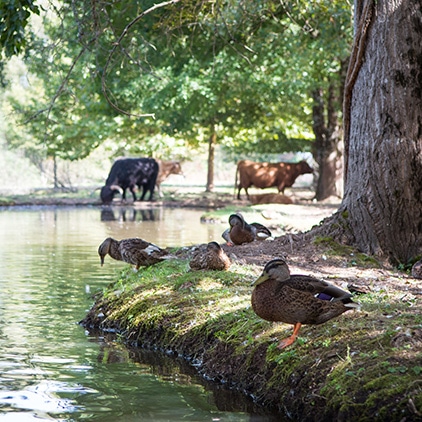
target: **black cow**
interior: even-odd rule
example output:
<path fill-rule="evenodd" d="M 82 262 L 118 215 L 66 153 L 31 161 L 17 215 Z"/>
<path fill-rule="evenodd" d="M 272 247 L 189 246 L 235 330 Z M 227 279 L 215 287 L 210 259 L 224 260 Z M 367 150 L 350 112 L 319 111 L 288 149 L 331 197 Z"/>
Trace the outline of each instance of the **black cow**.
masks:
<path fill-rule="evenodd" d="M 100 196 L 103 203 L 107 204 L 112 202 L 114 195 L 119 191 L 122 195 L 122 200 L 126 200 L 126 190 L 128 187 L 133 196 L 133 200 L 136 201 L 135 186 L 143 190 L 140 200 L 143 200 L 147 192 L 150 191 L 149 200 L 153 200 L 153 195 L 159 168 L 158 164 L 153 158 L 122 158 L 116 160 L 113 164 L 105 184 L 101 190 Z"/>

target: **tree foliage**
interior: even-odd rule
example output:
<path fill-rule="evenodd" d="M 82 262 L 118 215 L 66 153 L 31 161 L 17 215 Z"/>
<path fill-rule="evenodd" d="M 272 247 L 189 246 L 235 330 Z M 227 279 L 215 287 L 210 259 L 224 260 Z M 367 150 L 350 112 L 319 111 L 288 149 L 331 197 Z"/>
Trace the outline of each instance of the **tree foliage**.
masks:
<path fill-rule="evenodd" d="M 31 14 L 40 14 L 40 8 L 31 0 L 3 0 L 0 4 L 0 45 L 6 57 L 10 57 L 18 54 L 24 50 L 28 43 L 27 40 L 27 34 L 25 34 L 25 29 L 28 24 Z"/>
<path fill-rule="evenodd" d="M 64 1 L 44 15 L 44 35 L 31 42 L 31 56 L 25 59 L 32 75 L 36 75 L 40 88 L 28 102 L 15 101 L 14 105 L 37 141 L 44 144 L 48 153 L 71 159 L 85 156 L 103 140 L 115 138 L 134 153 L 154 154 L 160 151 L 170 155 L 172 150 L 165 149 L 168 140 L 191 147 L 196 147 L 209 138 L 211 128 L 217 132 L 218 140 L 229 150 L 238 155 L 259 151 L 270 152 L 310 149 L 312 138 L 312 87 L 327 85 L 329 80 L 337 77 L 340 61 L 347 55 L 350 38 L 350 6 L 345 0 L 327 1 L 302 1 L 244 0 L 240 1 L 226 0 L 217 2 L 176 0 L 159 7 L 153 1 L 145 1 L 141 4 L 124 2 L 86 1 L 77 2 Z M 165 134 L 160 144 L 160 134 Z"/>

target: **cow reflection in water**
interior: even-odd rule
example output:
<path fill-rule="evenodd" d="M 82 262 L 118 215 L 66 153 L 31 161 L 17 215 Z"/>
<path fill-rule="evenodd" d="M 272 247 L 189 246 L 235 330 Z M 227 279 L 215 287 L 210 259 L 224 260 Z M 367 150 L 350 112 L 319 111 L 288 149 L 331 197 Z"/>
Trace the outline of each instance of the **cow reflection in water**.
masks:
<path fill-rule="evenodd" d="M 139 221 L 157 221 L 161 220 L 161 214 L 160 209 L 144 209 L 124 208 L 120 208 L 114 209 L 111 207 L 103 207 L 101 210 L 101 221 L 119 221 L 124 222 L 128 221 L 132 222 Z"/>

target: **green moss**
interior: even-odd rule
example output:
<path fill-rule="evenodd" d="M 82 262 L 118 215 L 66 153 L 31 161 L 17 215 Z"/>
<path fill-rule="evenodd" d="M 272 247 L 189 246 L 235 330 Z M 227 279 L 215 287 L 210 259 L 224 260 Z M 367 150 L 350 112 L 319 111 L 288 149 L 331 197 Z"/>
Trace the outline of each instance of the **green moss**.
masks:
<path fill-rule="evenodd" d="M 406 366 L 392 365 L 384 360 L 384 356 L 379 356 L 368 359 L 362 359 L 362 354 L 358 357 L 348 359 L 346 364 L 344 360 L 338 363 L 327 377 L 327 382 L 320 391 L 333 408 L 339 408 L 341 413 L 351 418 L 359 416 L 359 420 L 401 420 L 400 416 L 411 395 L 416 403 L 420 403 L 422 397 L 421 389 L 409 393 L 409 387 L 415 380 L 414 376 Z M 394 398 L 394 400 L 386 400 L 386 397 Z"/>
<path fill-rule="evenodd" d="M 351 266 L 374 267 L 380 267 L 379 262 L 372 256 L 359 252 L 356 248 L 336 242 L 332 237 L 326 236 L 318 236 L 314 238 L 313 243 L 318 246 L 322 246 L 326 254 L 332 256 L 347 257 L 348 262 Z"/>
<path fill-rule="evenodd" d="M 395 339 L 402 330 L 419 330 L 422 325 L 421 305 L 417 298 L 392 289 L 375 289 L 370 293 L 358 297 L 363 312 L 350 312 L 319 326 L 303 326 L 296 344 L 282 350 L 277 349 L 278 342 L 292 333 L 292 325 L 272 324 L 257 317 L 250 307 L 251 283 L 262 267 L 234 265 L 226 272 L 199 271 L 191 272 L 185 260 L 166 261 L 135 273 L 130 267 L 124 270 L 117 281 L 109 286 L 97 301 L 89 315 L 99 328 L 117 327 L 127 341 L 140 345 L 162 348 L 201 362 L 201 370 L 208 376 L 231 384 L 259 398 L 262 403 L 288 410 L 291 415 L 298 418 L 304 410 L 322 420 L 332 420 L 338 417 L 348 420 L 384 420 L 390 414 L 394 420 L 413 416 L 409 399 L 418 410 L 422 409 L 421 391 L 422 357 L 420 351 L 409 343 L 398 343 Z M 334 246 L 329 238 L 318 239 L 319 244 Z M 351 252 L 347 246 L 343 251 Z M 97 319 L 102 313 L 106 317 Z"/>
<path fill-rule="evenodd" d="M 343 219 L 347 220 L 349 216 L 349 214 L 348 210 L 346 210 L 342 212 L 341 215 Z"/>

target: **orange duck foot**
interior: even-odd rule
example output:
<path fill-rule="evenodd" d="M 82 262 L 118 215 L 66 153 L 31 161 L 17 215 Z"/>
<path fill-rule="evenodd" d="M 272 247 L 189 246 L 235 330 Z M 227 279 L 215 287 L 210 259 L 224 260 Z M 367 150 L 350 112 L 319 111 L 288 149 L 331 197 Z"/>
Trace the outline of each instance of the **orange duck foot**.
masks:
<path fill-rule="evenodd" d="M 283 349 L 294 343 L 296 341 L 298 334 L 299 331 L 301 327 L 301 323 L 296 323 L 294 326 L 294 330 L 292 335 L 289 337 L 280 341 L 280 342 L 277 346 L 278 349 Z"/>

